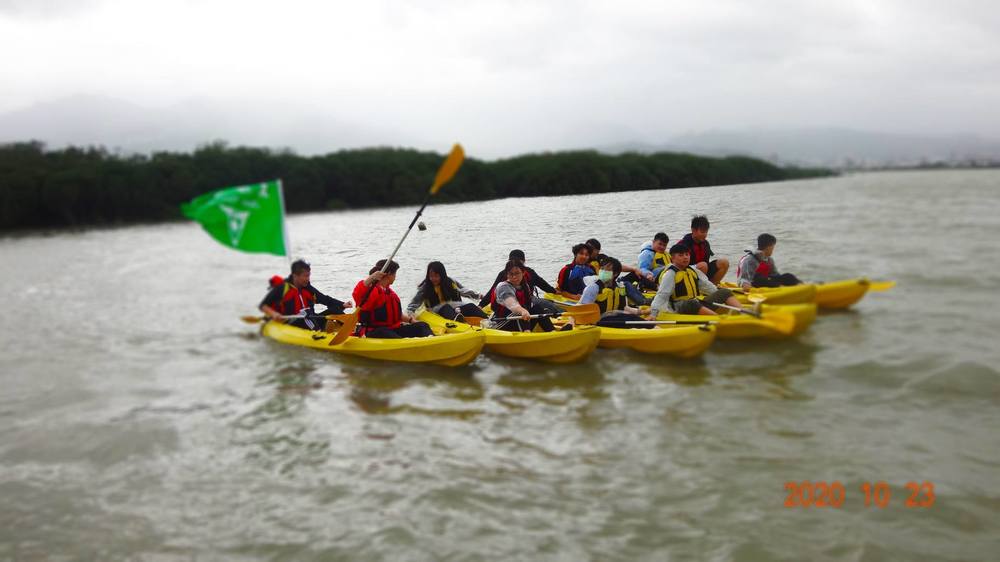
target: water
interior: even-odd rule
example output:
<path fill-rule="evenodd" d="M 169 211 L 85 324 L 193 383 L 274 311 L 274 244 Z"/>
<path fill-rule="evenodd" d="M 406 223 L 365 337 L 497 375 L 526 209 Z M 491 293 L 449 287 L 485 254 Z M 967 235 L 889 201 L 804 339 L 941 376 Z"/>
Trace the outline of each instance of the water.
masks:
<path fill-rule="evenodd" d="M 236 253 L 217 245 L 191 223 L 0 239 L 0 286 L 6 296 L 0 369 L 0 558 L 23 560 L 489 559 L 994 560 L 1000 543 L 1000 357 L 997 347 L 1000 171 L 868 173 L 799 182 L 431 206 L 424 217 L 430 229 L 412 234 L 401 251 L 397 290 L 408 300 L 429 259 L 443 260 L 454 278 L 485 290 L 513 246 L 526 250 L 529 264 L 552 280 L 574 243 L 596 235 L 608 253 L 634 262 L 638 247 L 660 229 L 679 239 L 695 211 L 709 214 L 713 249 L 734 258 L 764 230 L 778 236 L 777 265 L 812 281 L 864 276 L 900 282 L 890 293 L 870 294 L 850 311 L 822 315 L 807 334 L 788 342 L 717 342 L 700 360 L 688 361 L 600 349 L 583 365 L 552 366 L 484 356 L 462 369 L 380 364 L 265 341 L 237 317 L 253 312 L 271 274 L 286 272 L 285 259 Z M 288 227 L 296 253 L 311 260 L 315 285 L 342 300 L 372 264 L 394 247 L 414 208 L 292 216 Z M 785 482 L 842 481 L 847 492 L 842 508 L 786 508 Z M 933 482 L 936 500 L 930 508 L 906 508 L 907 482 Z M 892 491 L 888 507 L 866 506 L 861 484 L 883 481 Z"/>

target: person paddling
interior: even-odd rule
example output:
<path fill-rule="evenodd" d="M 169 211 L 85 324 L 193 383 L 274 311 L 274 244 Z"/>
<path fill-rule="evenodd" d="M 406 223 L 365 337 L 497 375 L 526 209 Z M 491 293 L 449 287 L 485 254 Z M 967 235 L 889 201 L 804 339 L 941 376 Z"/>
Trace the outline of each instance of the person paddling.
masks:
<path fill-rule="evenodd" d="M 776 287 L 802 284 L 800 280 L 794 275 L 790 273 L 780 274 L 772 257 L 776 243 L 776 239 L 772 234 L 762 233 L 757 238 L 757 251 L 745 250 L 745 254 L 738 263 L 737 268 L 738 283 L 744 290 L 748 290 L 752 287 Z"/>
<path fill-rule="evenodd" d="M 652 303 L 649 318 L 655 320 L 660 311 L 675 312 L 681 314 L 693 314 L 712 315 L 716 314 L 712 308 L 719 303 L 725 303 L 738 309 L 741 305 L 728 289 L 719 288 L 710 281 L 704 272 L 691 266 L 691 251 L 686 245 L 679 243 L 670 248 L 671 264 L 660 274 L 658 291 Z M 698 299 L 699 295 L 706 295 L 703 301 Z"/>
<path fill-rule="evenodd" d="M 670 259 L 667 253 L 669 238 L 665 232 L 658 232 L 654 236 L 652 241 L 645 244 L 640 250 L 638 257 L 638 266 L 639 272 L 636 277 L 642 286 L 654 289 L 656 288 L 656 280 L 665 268 L 670 265 Z"/>
<path fill-rule="evenodd" d="M 499 283 L 491 294 L 491 306 L 493 313 L 491 320 L 492 327 L 507 331 L 531 331 L 536 325 L 545 331 L 551 331 L 555 329 L 549 317 L 531 318 L 531 315 L 551 313 L 551 308 L 547 306 L 543 300 L 534 295 L 534 291 L 525 281 L 523 263 L 517 260 L 509 260 L 504 269 L 506 280 Z M 572 329 L 572 322 L 564 325 L 563 330 Z M 507 319 L 512 315 L 519 317 L 514 319 Z"/>
<path fill-rule="evenodd" d="M 708 241 L 707 236 L 710 226 L 708 219 L 703 215 L 699 215 L 692 218 L 691 225 L 691 232 L 683 237 L 680 242 L 688 247 L 691 251 L 691 261 L 694 267 L 706 274 L 710 281 L 716 285 L 720 283 L 728 271 L 729 261 L 725 258 L 712 259 L 714 254 Z"/>
<path fill-rule="evenodd" d="M 549 293 L 557 294 L 559 291 L 548 283 L 534 270 L 526 265 L 523 265 L 523 269 L 526 283 L 533 288 Z M 482 307 L 490 303 L 490 297 L 498 284 L 506 279 L 506 272 L 502 269 L 497 275 L 492 285 L 483 295 L 479 302 L 479 306 Z M 509 252 L 508 260 L 516 260 L 522 262 L 522 264 L 526 261 L 524 252 L 519 249 L 514 249 Z"/>
<path fill-rule="evenodd" d="M 439 261 L 433 261 L 428 264 L 424 280 L 418 285 L 417 292 L 407 306 L 407 313 L 412 316 L 421 305 L 433 312 L 450 320 L 461 320 L 467 317 L 487 318 L 485 312 L 473 303 L 463 303 L 462 297 L 473 299 L 481 299 L 480 295 L 474 291 L 466 288 L 459 282 L 449 277 L 443 264 Z"/>
<path fill-rule="evenodd" d="M 590 265 L 591 255 L 590 249 L 585 243 L 572 246 L 573 261 L 563 267 L 558 274 L 557 285 L 562 296 L 573 300 L 579 300 L 584 287 L 582 278 L 596 274 L 594 267 Z"/>
<path fill-rule="evenodd" d="M 353 291 L 353 297 L 357 303 L 359 313 L 358 335 L 373 338 L 427 337 L 433 334 L 428 324 L 423 322 L 415 322 L 411 315 L 402 312 L 400 299 L 391 287 L 395 280 L 399 265 L 396 261 L 390 261 L 385 272 L 381 271 L 387 260 L 383 259 L 378 261 L 370 271 L 368 277 L 358 282 Z"/>
<path fill-rule="evenodd" d="M 639 309 L 627 306 L 628 294 L 627 285 L 618 279 L 623 269 L 620 260 L 605 255 L 597 275 L 584 278 L 585 287 L 580 300 L 579 304 L 597 303 L 601 313 L 601 319 L 597 322 L 597 326 L 620 327 L 626 327 L 625 321 L 642 321 Z M 651 328 L 651 325 L 639 325 L 635 327 Z"/>
<path fill-rule="evenodd" d="M 292 319 L 287 322 L 291 325 L 312 330 L 326 330 L 325 314 L 343 314 L 345 307 L 351 306 L 350 301 L 346 302 L 325 295 L 310 284 L 311 266 L 302 259 L 292 262 L 289 276 L 283 279 L 278 276 L 272 277 L 269 283 L 270 289 L 258 307 L 271 321 L 284 322 L 283 316 L 304 314 L 303 318 Z M 328 308 L 321 314 L 317 314 L 314 310 L 315 303 L 324 304 Z"/>

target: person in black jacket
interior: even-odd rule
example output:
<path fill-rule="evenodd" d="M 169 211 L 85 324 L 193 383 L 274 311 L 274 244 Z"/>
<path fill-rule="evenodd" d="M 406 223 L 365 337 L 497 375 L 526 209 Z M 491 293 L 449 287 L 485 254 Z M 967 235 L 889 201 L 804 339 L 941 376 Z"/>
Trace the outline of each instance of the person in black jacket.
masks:
<path fill-rule="evenodd" d="M 323 316 L 327 314 L 343 314 L 345 307 L 351 306 L 350 301 L 346 302 L 327 296 L 310 284 L 311 266 L 302 259 L 292 262 L 290 275 L 280 283 L 270 282 L 271 288 L 259 305 L 259 309 L 272 321 L 284 322 L 288 319 L 282 317 L 301 314 L 305 317 L 288 320 L 288 324 L 312 330 L 326 330 L 326 320 Z M 328 309 L 318 315 L 314 310 L 316 302 L 325 305 Z"/>
<path fill-rule="evenodd" d="M 530 286 L 545 292 L 558 294 L 558 290 L 553 287 L 531 268 L 523 265 L 525 276 L 524 281 Z M 507 279 L 505 270 L 501 270 L 497 275 L 495 280 L 489 290 L 486 291 L 479 303 L 481 307 L 485 306 L 490 303 L 490 296 L 496 288 L 497 284 Z M 517 260 L 523 263 L 525 259 L 525 255 L 523 251 L 519 249 L 514 249 L 509 252 L 508 260 Z"/>
<path fill-rule="evenodd" d="M 713 284 L 718 285 L 722 280 L 728 271 L 729 261 L 725 258 L 712 259 L 714 254 L 708 241 L 707 236 L 710 226 L 707 217 L 703 215 L 699 215 L 692 218 L 691 225 L 691 233 L 684 236 L 680 242 L 690 249 L 690 259 L 691 265 L 705 274 Z"/>

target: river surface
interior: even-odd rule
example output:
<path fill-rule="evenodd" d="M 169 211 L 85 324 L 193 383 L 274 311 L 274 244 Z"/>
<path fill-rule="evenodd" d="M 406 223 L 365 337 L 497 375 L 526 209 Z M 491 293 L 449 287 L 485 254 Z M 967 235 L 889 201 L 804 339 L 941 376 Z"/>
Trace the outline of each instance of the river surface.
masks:
<path fill-rule="evenodd" d="M 525 249 L 529 264 L 552 281 L 574 243 L 597 236 L 607 253 L 634 263 L 639 247 L 661 229 L 678 240 L 696 211 L 710 216 L 712 248 L 735 259 L 765 230 L 778 237 L 777 266 L 815 282 L 862 276 L 899 281 L 891 292 L 872 294 L 846 312 L 822 314 L 807 333 L 790 341 L 716 342 L 703 358 L 687 361 L 600 348 L 585 364 L 550 366 L 483 355 L 463 369 L 387 364 L 277 344 L 238 319 L 254 312 L 270 276 L 288 270 L 285 258 L 234 252 L 212 241 L 194 222 L 0 238 L 0 287 L 6 299 L 0 333 L 0 560 L 495 560 L 997 560 L 1000 539 L 1000 171 L 865 173 L 827 179 L 735 186 L 433 205 L 425 213 L 428 231 L 414 231 L 399 253 L 398 293 L 408 300 L 429 259 L 443 260 L 454 279 L 484 291 L 513 247 Z M 294 215 L 287 225 L 295 255 L 311 260 L 314 285 L 343 300 L 375 261 L 393 249 L 415 208 Z M 842 508 L 785 507 L 787 481 L 842 482 L 846 491 Z M 935 499 L 931 507 L 906 507 L 907 483 L 933 483 Z M 885 482 L 891 493 L 887 506 L 865 505 L 864 483 Z"/>

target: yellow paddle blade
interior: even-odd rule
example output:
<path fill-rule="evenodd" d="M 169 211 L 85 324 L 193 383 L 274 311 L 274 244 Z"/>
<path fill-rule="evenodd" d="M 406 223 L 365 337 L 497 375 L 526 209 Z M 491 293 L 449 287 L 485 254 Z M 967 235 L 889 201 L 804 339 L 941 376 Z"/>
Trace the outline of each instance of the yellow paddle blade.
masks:
<path fill-rule="evenodd" d="M 789 335 L 793 333 L 795 328 L 796 322 L 794 315 L 787 312 L 776 311 L 763 314 L 762 320 L 770 324 L 779 332 L 786 335 Z"/>
<path fill-rule="evenodd" d="M 464 151 L 461 145 L 456 143 L 448 156 L 437 172 L 434 183 L 430 189 L 430 195 L 436 194 L 444 184 L 451 180 L 460 167 L 464 160 Z"/>
<path fill-rule="evenodd" d="M 750 303 L 755 304 L 761 303 L 767 299 L 766 295 L 758 293 L 747 293 L 747 299 Z"/>
<path fill-rule="evenodd" d="M 896 281 L 873 281 L 869 283 L 869 291 L 879 292 L 886 291 L 892 288 L 896 285 Z"/>
<path fill-rule="evenodd" d="M 590 304 L 571 306 L 562 311 L 562 315 L 573 316 L 579 324 L 593 324 L 600 320 L 601 315 L 600 310 L 597 304 L 592 303 Z"/>
<path fill-rule="evenodd" d="M 256 324 L 264 321 L 264 318 L 260 316 L 242 316 L 241 319 L 244 322 L 250 324 Z"/>
<path fill-rule="evenodd" d="M 331 315 L 326 316 L 328 322 L 332 321 L 336 321 L 342 324 L 333 336 L 328 344 L 330 346 L 338 345 L 344 341 L 353 334 L 358 321 L 358 313 L 356 312 L 351 314 Z"/>

